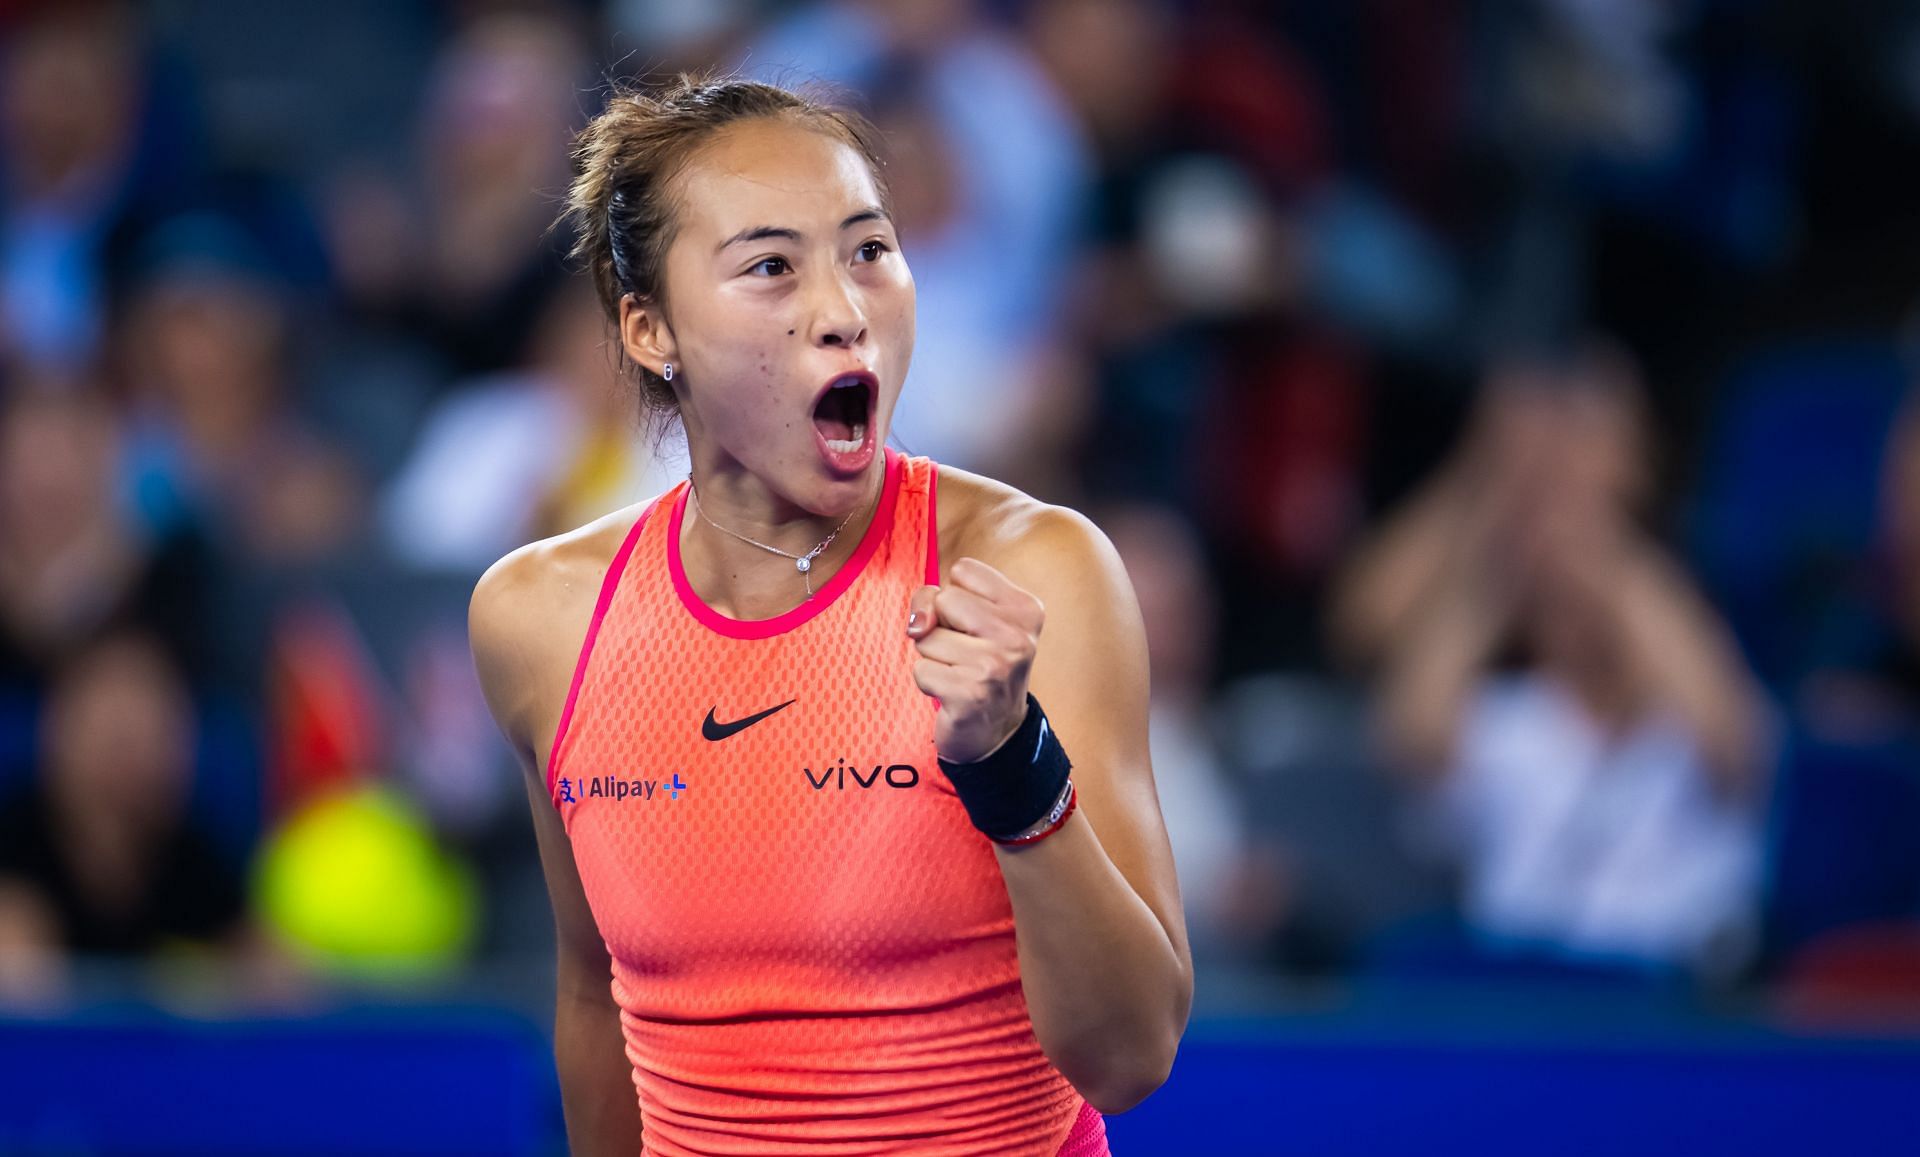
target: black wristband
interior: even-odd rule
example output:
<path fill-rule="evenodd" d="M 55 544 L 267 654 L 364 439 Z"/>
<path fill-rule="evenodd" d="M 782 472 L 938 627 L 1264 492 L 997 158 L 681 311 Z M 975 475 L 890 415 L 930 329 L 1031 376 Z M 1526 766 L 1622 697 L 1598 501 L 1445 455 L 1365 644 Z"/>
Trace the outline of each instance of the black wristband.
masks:
<path fill-rule="evenodd" d="M 1027 693 L 1027 712 L 1019 729 L 991 754 L 978 761 L 955 763 L 942 758 L 936 760 L 956 791 L 974 826 L 989 837 L 998 839 L 1020 834 L 1047 817 L 1057 802 L 1072 766 L 1032 692 Z"/>

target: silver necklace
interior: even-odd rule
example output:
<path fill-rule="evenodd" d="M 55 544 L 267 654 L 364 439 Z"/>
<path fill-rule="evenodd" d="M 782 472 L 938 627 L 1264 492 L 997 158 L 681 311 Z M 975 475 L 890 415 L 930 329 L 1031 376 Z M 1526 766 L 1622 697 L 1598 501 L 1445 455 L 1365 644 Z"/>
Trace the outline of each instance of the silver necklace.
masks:
<path fill-rule="evenodd" d="M 851 512 L 843 522 L 823 540 L 803 555 L 796 555 L 746 537 L 721 526 L 705 515 L 703 507 L 699 502 L 691 471 L 687 475 L 689 488 L 696 510 L 704 520 L 724 533 L 760 548 L 794 560 L 797 570 L 805 580 L 808 598 L 813 594 L 810 577 L 813 559 L 825 549 L 858 511 Z"/>

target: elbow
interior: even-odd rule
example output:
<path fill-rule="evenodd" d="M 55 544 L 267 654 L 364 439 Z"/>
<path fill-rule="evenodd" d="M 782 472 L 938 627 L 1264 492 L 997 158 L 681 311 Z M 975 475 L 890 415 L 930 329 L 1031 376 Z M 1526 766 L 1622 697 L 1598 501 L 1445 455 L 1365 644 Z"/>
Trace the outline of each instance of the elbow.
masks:
<path fill-rule="evenodd" d="M 1178 977 L 1172 988 L 1177 995 L 1175 1006 L 1166 1010 L 1168 1018 L 1153 1026 L 1138 1026 L 1125 1040 L 1109 1038 L 1098 1044 L 1087 1042 L 1087 1047 L 1073 1054 L 1080 1063 L 1060 1066 L 1084 1099 L 1103 1115 L 1112 1116 L 1130 1111 L 1156 1092 L 1170 1078 L 1179 1045 L 1187 1026 L 1192 1003 L 1193 982 L 1191 961 L 1182 954 L 1178 964 Z"/>
<path fill-rule="evenodd" d="M 1085 1100 L 1104 1115 L 1118 1115 L 1129 1111 L 1144 1101 L 1166 1083 L 1171 1075 L 1180 1041 L 1187 1025 L 1192 999 L 1191 963 L 1183 962 L 1181 979 L 1177 987 L 1179 997 L 1175 1022 L 1166 1025 L 1141 1047 L 1117 1049 L 1107 1065 L 1094 1070 L 1099 1076 L 1083 1085 L 1075 1081 Z"/>
<path fill-rule="evenodd" d="M 1157 1076 L 1134 1080 L 1128 1083 L 1120 1083 L 1081 1092 L 1084 1099 L 1104 1116 L 1112 1116 L 1126 1113 L 1143 1102 L 1165 1082 L 1167 1074 L 1163 1073 Z"/>
<path fill-rule="evenodd" d="M 1165 1083 L 1171 1074 L 1175 1048 L 1169 1047 L 1154 1056 L 1133 1058 L 1136 1063 L 1124 1070 L 1111 1073 L 1096 1082 L 1076 1086 L 1085 1100 L 1105 1116 L 1124 1114 L 1142 1103 Z"/>

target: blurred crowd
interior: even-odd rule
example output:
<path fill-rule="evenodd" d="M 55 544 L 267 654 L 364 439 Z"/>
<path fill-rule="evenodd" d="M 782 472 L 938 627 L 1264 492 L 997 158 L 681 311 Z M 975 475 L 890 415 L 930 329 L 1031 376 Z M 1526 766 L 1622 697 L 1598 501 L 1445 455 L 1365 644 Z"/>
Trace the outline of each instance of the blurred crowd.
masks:
<path fill-rule="evenodd" d="M 594 111 L 608 81 L 716 65 L 775 82 L 831 81 L 880 126 L 919 305 L 917 348 L 892 435 L 901 449 L 997 477 L 1093 516 L 1128 562 L 1150 633 L 1155 778 L 1201 963 L 1279 976 L 1551 980 L 1772 994 L 1800 1012 L 1920 1006 L 1920 244 L 1920 10 L 1868 0 L 1290 0 L 473 0 L 285 6 L 0 0 L 0 1001 L 58 1001 L 92 960 L 220 962 L 275 999 L 353 978 L 445 974 L 543 952 L 550 929 L 519 778 L 482 707 L 464 642 L 466 594 L 485 565 L 512 548 L 659 492 L 687 469 L 679 430 L 644 427 L 588 285 L 562 258 L 568 133 Z"/>

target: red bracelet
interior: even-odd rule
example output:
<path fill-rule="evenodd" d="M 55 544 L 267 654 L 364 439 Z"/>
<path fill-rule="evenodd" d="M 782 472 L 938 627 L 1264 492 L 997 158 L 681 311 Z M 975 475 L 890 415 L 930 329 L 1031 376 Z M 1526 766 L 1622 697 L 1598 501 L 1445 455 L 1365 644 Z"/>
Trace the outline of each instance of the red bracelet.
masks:
<path fill-rule="evenodd" d="M 988 837 L 997 844 L 1009 847 L 1026 847 L 1038 842 L 1061 828 L 1077 806 L 1077 790 L 1069 777 L 1067 783 L 1063 806 L 1058 815 L 1040 830 L 1016 837 L 1008 838 Z"/>

